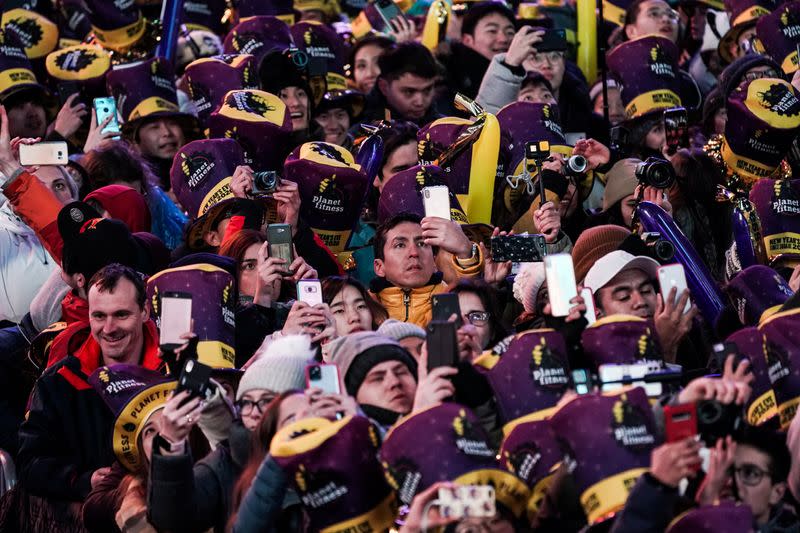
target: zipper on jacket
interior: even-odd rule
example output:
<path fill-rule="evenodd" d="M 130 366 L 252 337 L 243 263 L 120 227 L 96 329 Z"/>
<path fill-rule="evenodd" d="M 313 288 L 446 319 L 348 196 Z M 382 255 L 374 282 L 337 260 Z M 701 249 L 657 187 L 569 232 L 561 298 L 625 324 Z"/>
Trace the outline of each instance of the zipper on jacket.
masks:
<path fill-rule="evenodd" d="M 411 297 L 410 295 L 411 291 L 407 289 L 403 289 L 403 303 L 405 307 L 405 317 L 404 322 L 407 322 L 409 320 L 410 304 Z"/>

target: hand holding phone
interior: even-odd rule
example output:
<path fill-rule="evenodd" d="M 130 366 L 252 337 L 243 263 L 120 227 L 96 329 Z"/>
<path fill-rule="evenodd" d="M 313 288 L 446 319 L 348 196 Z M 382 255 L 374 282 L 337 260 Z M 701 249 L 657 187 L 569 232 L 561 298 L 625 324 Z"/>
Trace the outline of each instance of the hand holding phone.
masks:
<path fill-rule="evenodd" d="M 338 368 L 335 364 L 323 364 L 311 364 L 307 366 L 305 371 L 307 388 L 318 388 L 325 393 L 332 394 L 340 394 L 340 382 Z"/>
<path fill-rule="evenodd" d="M 664 128 L 667 148 L 669 154 L 673 154 L 681 147 L 688 147 L 688 115 L 686 109 L 682 107 L 676 107 L 663 111 Z"/>
<path fill-rule="evenodd" d="M 56 141 L 52 142 L 40 142 L 33 144 L 19 144 L 19 158 L 20 164 L 24 166 L 41 165 L 66 165 L 68 162 L 68 147 L 66 142 L 62 141 Z"/>
<path fill-rule="evenodd" d="M 182 391 L 188 391 L 190 394 L 190 399 L 197 397 L 204 399 L 209 398 L 213 393 L 210 381 L 211 373 L 213 369 L 209 366 L 202 363 L 194 359 L 188 359 L 185 362 L 176 387 L 176 394 Z"/>
<path fill-rule="evenodd" d="M 451 220 L 450 202 L 449 195 L 449 187 L 442 185 L 425 187 L 421 190 L 424 208 L 426 217 L 439 217 L 447 220 Z"/>
<path fill-rule="evenodd" d="M 305 279 L 297 281 L 297 301 L 304 302 L 313 307 L 323 303 L 321 284 L 318 279 Z"/>
<path fill-rule="evenodd" d="M 658 268 L 658 278 L 662 299 L 666 306 L 670 292 L 673 287 L 677 288 L 675 296 L 676 302 L 688 288 L 687 282 L 683 265 L 679 263 L 669 265 L 665 265 Z M 691 300 L 687 300 L 683 313 L 687 313 L 691 308 Z"/>
<path fill-rule="evenodd" d="M 294 260 L 291 225 L 282 223 L 280 224 L 269 224 L 267 230 L 269 246 L 269 256 L 276 257 L 285 260 L 284 275 L 289 277 L 293 274 L 288 270 Z"/>
<path fill-rule="evenodd" d="M 444 322 L 449 321 L 452 315 L 456 315 L 456 327 L 460 328 L 463 322 L 458 295 L 454 293 L 440 293 L 432 296 L 432 320 Z"/>
<path fill-rule="evenodd" d="M 499 235 L 491 237 L 491 255 L 494 262 L 500 262 L 511 261 L 516 263 L 537 262 L 541 262 L 546 254 L 546 243 L 545 236 L 541 234 L 522 234 L 518 235 Z"/>
<path fill-rule="evenodd" d="M 436 321 L 432 320 L 427 326 L 426 344 L 427 352 L 427 365 L 428 371 L 441 367 L 456 367 L 458 363 L 458 355 L 457 328 L 455 323 L 446 321 Z"/>
<path fill-rule="evenodd" d="M 117 117 L 117 109 L 115 100 L 111 97 L 104 97 L 102 98 L 94 98 L 93 105 L 95 110 L 97 123 L 99 125 L 109 117 L 111 117 L 110 121 L 101 131 L 101 133 L 112 133 L 118 135 L 121 133 L 120 126 Z"/>
<path fill-rule="evenodd" d="M 160 318 L 160 334 L 159 343 L 164 351 L 174 351 L 188 341 L 181 337 L 192 330 L 192 295 L 184 292 L 164 292 L 161 296 L 159 320 Z"/>

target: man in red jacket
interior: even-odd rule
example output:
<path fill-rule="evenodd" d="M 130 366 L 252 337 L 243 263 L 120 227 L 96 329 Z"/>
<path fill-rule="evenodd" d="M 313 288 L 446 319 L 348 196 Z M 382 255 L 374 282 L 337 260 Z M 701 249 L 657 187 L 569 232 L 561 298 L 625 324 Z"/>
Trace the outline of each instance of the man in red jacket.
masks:
<path fill-rule="evenodd" d="M 91 335 L 79 349 L 45 371 L 37 382 L 32 395 L 28 416 L 20 429 L 19 437 L 20 447 L 18 462 L 20 487 L 32 494 L 46 499 L 46 504 L 56 509 L 56 515 L 69 520 L 73 502 L 80 502 L 106 474 L 114 459 L 110 435 L 113 428 L 113 417 L 102 399 L 87 381 L 89 375 L 101 365 L 136 364 L 155 371 L 163 366 L 159 356 L 157 329 L 149 319 L 149 311 L 145 303 L 145 286 L 139 274 L 127 267 L 112 263 L 100 270 L 88 283 L 89 320 Z"/>

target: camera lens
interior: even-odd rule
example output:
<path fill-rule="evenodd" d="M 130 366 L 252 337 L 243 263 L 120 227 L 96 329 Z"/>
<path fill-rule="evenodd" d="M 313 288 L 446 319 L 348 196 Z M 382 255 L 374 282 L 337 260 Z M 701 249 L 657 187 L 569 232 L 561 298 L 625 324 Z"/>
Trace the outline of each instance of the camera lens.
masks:
<path fill-rule="evenodd" d="M 581 175 L 585 173 L 588 167 L 588 163 L 585 157 L 580 155 L 573 155 L 567 159 L 566 165 L 568 174 L 573 176 L 577 175 Z"/>
<path fill-rule="evenodd" d="M 309 369 L 309 377 L 314 380 L 321 378 L 321 371 L 320 367 L 316 366 L 314 366 Z"/>
<path fill-rule="evenodd" d="M 664 239 L 660 239 L 654 243 L 653 248 L 654 253 L 656 257 L 659 261 L 666 262 L 672 260 L 674 257 L 675 250 L 674 245 L 670 242 Z"/>
<path fill-rule="evenodd" d="M 661 189 L 669 188 L 675 182 L 675 174 L 671 164 L 667 161 L 663 159 L 650 157 L 645 161 L 638 164 L 635 171 L 635 175 L 639 181 L 646 186 L 650 186 Z"/>
<path fill-rule="evenodd" d="M 712 425 L 718 422 L 722 415 L 722 405 L 716 401 L 697 402 L 697 414 L 698 424 L 705 425 Z"/>

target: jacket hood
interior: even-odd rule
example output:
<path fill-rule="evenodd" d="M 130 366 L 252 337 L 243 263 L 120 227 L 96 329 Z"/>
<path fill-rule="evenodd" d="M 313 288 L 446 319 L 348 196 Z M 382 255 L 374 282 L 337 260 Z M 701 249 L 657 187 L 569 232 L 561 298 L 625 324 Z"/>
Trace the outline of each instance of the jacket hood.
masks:
<path fill-rule="evenodd" d="M 109 213 L 110 217 L 124 222 L 129 229 L 131 233 L 142 232 L 149 232 L 151 227 L 150 213 L 144 198 L 140 193 L 129 187 L 121 185 L 109 185 L 100 188 L 87 195 L 84 200 L 93 200 L 97 202 Z"/>

